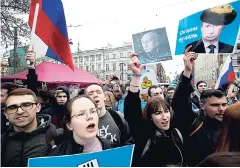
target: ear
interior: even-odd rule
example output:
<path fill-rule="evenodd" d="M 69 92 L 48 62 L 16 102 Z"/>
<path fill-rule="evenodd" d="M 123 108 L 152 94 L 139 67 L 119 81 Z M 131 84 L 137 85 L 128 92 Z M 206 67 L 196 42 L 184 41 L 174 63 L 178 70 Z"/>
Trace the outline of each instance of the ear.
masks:
<path fill-rule="evenodd" d="M 66 125 L 69 130 L 72 131 L 73 129 L 69 121 Z"/>
<path fill-rule="evenodd" d="M 204 108 L 204 103 L 200 103 L 200 106 L 203 110 Z"/>
<path fill-rule="evenodd" d="M 35 112 L 39 113 L 41 109 L 41 104 L 39 103 L 35 106 L 37 107 L 37 111 Z"/>

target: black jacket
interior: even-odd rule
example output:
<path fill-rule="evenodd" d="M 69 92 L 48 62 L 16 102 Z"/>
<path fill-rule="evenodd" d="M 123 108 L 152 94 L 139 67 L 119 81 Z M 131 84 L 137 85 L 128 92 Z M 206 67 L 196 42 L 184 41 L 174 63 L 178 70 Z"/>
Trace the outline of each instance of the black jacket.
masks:
<path fill-rule="evenodd" d="M 161 166 L 165 166 L 169 164 L 174 164 L 174 165 L 178 164 L 182 162 L 181 146 L 182 142 L 173 128 L 172 131 L 168 131 L 155 137 L 157 129 L 151 121 L 147 121 L 143 119 L 141 105 L 141 101 L 139 97 L 139 93 L 134 93 L 129 91 L 125 99 L 124 106 L 124 114 L 125 118 L 129 125 L 130 132 L 135 142 L 135 146 L 134 153 L 133 162 L 132 166 L 143 166 L 147 167 L 156 166 L 160 167 Z M 146 148 L 148 142 L 151 142 L 147 150 L 143 150 Z M 172 136 L 176 138 L 174 143 Z M 151 140 L 155 139 L 155 143 Z M 143 153 L 143 158 L 142 156 Z"/>
<path fill-rule="evenodd" d="M 55 126 L 51 124 L 50 120 L 50 116 L 46 115 L 40 115 L 37 117 L 38 123 L 38 128 L 35 130 L 29 133 L 19 132 L 14 132 L 13 127 L 9 127 L 9 129 L 7 133 L 2 135 L 1 140 L 2 138 L 1 145 L 1 166 L 4 167 L 23 167 L 27 166 L 29 157 L 30 158 L 39 157 L 43 156 L 47 156 L 52 147 L 50 143 L 54 139 L 56 135 L 54 131 L 51 135 L 47 134 L 48 130 L 56 130 Z"/>
<path fill-rule="evenodd" d="M 187 45 L 185 49 L 189 46 L 192 45 L 192 48 L 190 50 L 197 53 L 206 53 L 203 41 L 202 40 L 201 38 L 200 40 L 196 41 L 193 42 Z M 218 53 L 232 53 L 233 49 L 233 46 L 220 42 L 219 43 Z"/>
<path fill-rule="evenodd" d="M 54 156 L 67 155 L 78 154 L 83 153 L 83 151 L 84 147 L 81 145 L 76 143 L 72 137 L 67 140 L 66 140 L 63 142 L 57 147 L 52 150 L 49 154 L 49 156 Z M 108 149 L 113 148 L 113 144 L 112 146 L 109 141 L 104 139 L 102 139 L 98 137 L 98 138 L 100 141 L 102 145 L 103 150 L 104 150 Z"/>
<path fill-rule="evenodd" d="M 36 70 L 34 69 L 28 69 L 27 80 L 26 79 L 27 84 L 27 88 L 31 90 L 37 95 L 38 93 L 37 86 L 38 88 L 38 75 L 36 74 Z"/>
<path fill-rule="evenodd" d="M 201 109 L 199 99 L 197 95 L 194 95 L 192 98 L 192 103 L 193 103 L 200 109 Z"/>
<path fill-rule="evenodd" d="M 174 95 L 172 103 L 172 107 L 174 111 L 175 117 L 175 122 L 176 126 L 180 131 L 183 135 L 184 141 L 184 146 L 185 150 L 184 151 L 186 158 L 188 166 L 195 166 L 202 160 L 207 156 L 213 152 L 215 145 L 220 133 L 221 122 L 211 119 L 206 116 L 202 110 L 195 114 L 192 110 L 192 103 L 190 94 L 195 91 L 191 83 L 191 78 L 187 78 L 182 74 L 180 77 L 179 82 Z"/>

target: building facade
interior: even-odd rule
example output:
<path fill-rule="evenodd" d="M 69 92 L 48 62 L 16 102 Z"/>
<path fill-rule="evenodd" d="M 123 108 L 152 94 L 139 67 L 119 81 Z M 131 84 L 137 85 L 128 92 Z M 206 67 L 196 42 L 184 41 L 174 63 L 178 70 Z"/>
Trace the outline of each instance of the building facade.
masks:
<path fill-rule="evenodd" d="M 90 50 L 80 51 L 72 54 L 75 67 L 78 67 L 83 69 L 91 73 L 97 77 L 103 80 L 108 80 L 110 76 L 114 75 L 118 77 L 123 83 L 125 83 L 130 80 L 131 71 L 128 66 L 129 58 L 129 57 L 132 52 L 132 47 L 131 43 L 124 43 L 124 45 L 123 46 L 114 48 L 110 45 L 106 47 L 100 49 Z"/>

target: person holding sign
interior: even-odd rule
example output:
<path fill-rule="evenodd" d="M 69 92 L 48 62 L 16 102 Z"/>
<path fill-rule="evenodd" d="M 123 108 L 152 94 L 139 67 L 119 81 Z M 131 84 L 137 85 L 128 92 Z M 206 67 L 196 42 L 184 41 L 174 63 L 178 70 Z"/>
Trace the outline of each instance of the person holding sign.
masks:
<path fill-rule="evenodd" d="M 235 19 L 237 15 L 237 12 L 233 10 L 233 8 L 230 4 L 226 4 L 226 5 L 219 6 L 212 8 L 204 10 L 201 15 L 200 18 L 202 22 L 201 29 L 202 34 L 202 38 L 187 45 L 186 48 L 190 46 L 191 44 L 192 48 L 192 51 L 198 53 L 232 53 L 233 51 L 233 46 L 224 43 L 218 40 L 224 27 L 232 23 Z"/>
<path fill-rule="evenodd" d="M 193 106 L 191 100 L 190 102 L 191 95 L 194 91 L 194 89 L 191 82 L 192 78 L 192 72 L 195 66 L 195 61 L 197 58 L 197 54 L 193 52 L 190 52 L 192 46 L 190 46 L 185 50 L 185 54 L 183 58 L 184 64 L 184 71 L 180 76 L 178 85 L 175 91 L 172 102 L 172 107 L 174 111 L 174 116 L 175 118 L 174 123 L 179 129 L 183 135 L 184 139 L 184 145 L 185 149 L 184 154 L 188 166 L 195 166 L 203 159 L 214 151 L 216 146 L 215 146 L 220 134 L 220 130 L 222 125 L 223 116 L 227 107 L 227 100 L 225 95 L 221 90 L 210 89 L 206 90 L 202 93 L 200 97 L 201 109 L 197 111 L 193 111 Z"/>
<path fill-rule="evenodd" d="M 66 140 L 62 143 L 49 154 L 49 155 L 54 156 L 63 155 L 67 155 L 83 153 L 96 152 L 111 148 L 112 148 L 112 146 L 107 140 L 101 139 L 97 136 L 98 130 L 99 115 L 99 111 L 97 108 L 96 104 L 89 98 L 85 96 L 77 96 L 70 101 L 67 107 L 67 112 L 65 118 L 67 128 L 69 129 L 71 134 L 69 139 Z"/>
<path fill-rule="evenodd" d="M 173 127 L 172 122 L 173 117 L 170 111 L 170 106 L 162 98 L 158 97 L 153 97 L 149 99 L 142 113 L 141 105 L 141 101 L 139 97 L 139 86 L 142 67 L 138 58 L 136 54 L 131 54 L 131 59 L 129 65 L 133 73 L 132 80 L 130 84 L 130 89 L 125 99 L 124 106 L 124 112 L 125 118 L 128 122 L 131 134 L 135 142 L 135 148 L 133 162 L 133 166 L 143 166 L 147 167 L 158 166 L 156 167 L 171 165 L 175 165 L 182 166 L 184 161 L 182 155 L 181 148 L 183 141 L 181 134 L 177 129 Z"/>

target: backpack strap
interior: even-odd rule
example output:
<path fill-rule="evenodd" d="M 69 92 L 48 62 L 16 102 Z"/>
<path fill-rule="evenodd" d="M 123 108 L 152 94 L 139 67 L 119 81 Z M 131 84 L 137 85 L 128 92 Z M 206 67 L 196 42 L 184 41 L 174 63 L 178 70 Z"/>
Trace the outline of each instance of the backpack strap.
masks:
<path fill-rule="evenodd" d="M 120 131 L 121 132 L 120 141 L 121 144 L 124 143 L 125 137 L 125 128 L 122 117 L 121 118 L 120 113 L 119 115 L 116 111 L 109 109 L 108 111 L 114 120 Z"/>
<path fill-rule="evenodd" d="M 183 137 L 180 131 L 176 128 L 175 129 L 178 135 L 181 140 L 181 141 L 183 145 Z"/>
<path fill-rule="evenodd" d="M 201 117 L 197 117 L 193 122 L 190 128 L 190 136 L 194 135 L 203 125 L 203 121 Z"/>

